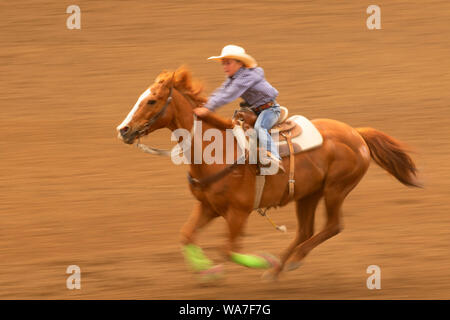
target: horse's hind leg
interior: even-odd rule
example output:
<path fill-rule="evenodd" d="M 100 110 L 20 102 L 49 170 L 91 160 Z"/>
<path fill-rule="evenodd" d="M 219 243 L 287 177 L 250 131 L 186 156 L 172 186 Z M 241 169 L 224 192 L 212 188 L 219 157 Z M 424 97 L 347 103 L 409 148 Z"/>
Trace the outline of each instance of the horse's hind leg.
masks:
<path fill-rule="evenodd" d="M 291 256 L 287 260 L 286 265 L 286 269 L 289 270 L 295 269 L 311 250 L 323 242 L 339 233 L 341 229 L 341 225 L 340 221 L 342 204 L 344 200 L 345 196 L 330 193 L 332 194 L 325 194 L 325 203 L 327 215 L 327 220 L 326 225 L 322 231 L 302 242 L 293 249 Z"/>
<path fill-rule="evenodd" d="M 318 204 L 323 195 L 323 189 L 300 199 L 296 201 L 297 231 L 296 236 L 285 251 L 281 255 L 281 263 L 272 270 L 268 270 L 263 277 L 267 279 L 274 279 L 283 269 L 286 262 L 296 247 L 301 243 L 312 237 L 314 233 L 315 212 Z"/>
<path fill-rule="evenodd" d="M 200 247 L 194 244 L 195 240 L 195 233 L 205 226 L 211 221 L 218 216 L 210 207 L 198 201 L 194 206 L 193 210 L 188 220 L 181 229 L 181 241 L 183 246 L 183 250 L 186 260 L 194 271 L 201 271 L 210 269 L 212 267 L 212 263 L 203 253 Z"/>
<path fill-rule="evenodd" d="M 321 190 L 316 192 L 301 199 L 297 200 L 296 205 L 296 210 L 298 229 L 295 238 L 285 252 L 281 255 L 281 263 L 280 270 L 283 268 L 286 262 L 291 255 L 295 248 L 300 244 L 313 236 L 314 232 L 315 212 L 318 204 L 323 195 L 323 191 Z"/>
<path fill-rule="evenodd" d="M 367 168 L 356 168 L 348 174 L 344 176 L 340 175 L 341 170 L 337 171 L 335 175 L 329 174 L 329 180 L 325 183 L 324 192 L 324 196 L 327 218 L 326 224 L 323 230 L 301 243 L 293 250 L 292 254 L 286 263 L 286 267 L 288 270 L 297 267 L 300 261 L 305 258 L 310 251 L 317 246 L 328 239 L 338 234 L 341 230 L 342 206 L 345 199 L 348 194 L 359 182 L 363 176 Z"/>

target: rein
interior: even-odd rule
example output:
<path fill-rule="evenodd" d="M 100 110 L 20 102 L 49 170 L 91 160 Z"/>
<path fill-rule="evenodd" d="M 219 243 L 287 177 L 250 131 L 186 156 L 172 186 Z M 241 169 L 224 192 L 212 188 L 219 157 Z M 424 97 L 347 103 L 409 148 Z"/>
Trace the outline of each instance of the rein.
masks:
<path fill-rule="evenodd" d="M 241 159 L 245 160 L 247 155 L 243 155 L 242 157 L 238 159 L 232 164 L 226 167 L 220 171 L 216 173 L 206 177 L 200 179 L 194 178 L 191 176 L 189 172 L 188 171 L 187 177 L 190 184 L 195 188 L 205 189 L 210 185 L 215 182 L 216 182 L 226 176 L 240 164 L 239 162 Z"/>

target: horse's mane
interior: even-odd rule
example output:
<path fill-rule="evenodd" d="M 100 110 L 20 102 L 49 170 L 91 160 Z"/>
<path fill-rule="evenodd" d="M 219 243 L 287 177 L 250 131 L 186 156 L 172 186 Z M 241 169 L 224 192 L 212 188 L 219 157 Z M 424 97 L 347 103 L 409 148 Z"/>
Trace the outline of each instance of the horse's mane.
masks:
<path fill-rule="evenodd" d="M 196 105 L 196 107 L 204 104 L 207 100 L 203 93 L 204 87 L 202 82 L 192 77 L 192 74 L 188 67 L 182 64 L 175 72 L 174 81 L 174 87 L 185 95 L 189 97 Z M 169 71 L 164 71 L 156 78 L 160 81 L 171 80 L 173 72 Z"/>
<path fill-rule="evenodd" d="M 203 94 L 204 86 L 202 82 L 192 77 L 192 73 L 186 65 L 182 65 L 175 71 L 174 80 L 174 87 L 192 100 L 195 104 L 194 108 L 201 106 L 209 100 Z M 213 112 L 209 112 L 206 116 L 200 118 L 215 127 L 224 130 L 233 128 L 232 119 L 223 118 Z M 157 77 L 157 81 L 161 83 L 167 81 L 171 81 L 173 75 L 173 71 L 164 71 Z"/>

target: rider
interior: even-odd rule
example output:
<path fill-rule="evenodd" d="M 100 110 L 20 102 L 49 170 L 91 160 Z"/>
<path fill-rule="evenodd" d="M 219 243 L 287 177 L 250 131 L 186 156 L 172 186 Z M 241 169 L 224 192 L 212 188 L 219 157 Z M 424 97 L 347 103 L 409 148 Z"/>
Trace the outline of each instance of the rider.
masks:
<path fill-rule="evenodd" d="M 254 127 L 263 146 L 267 145 L 269 160 L 279 168 L 278 172 L 285 171 L 282 165 L 280 156 L 277 147 L 268 131 L 278 120 L 281 112 L 279 104 L 274 100 L 278 95 L 278 91 L 267 82 L 264 77 L 264 71 L 261 67 L 257 67 L 256 60 L 245 52 L 244 48 L 234 45 L 228 45 L 223 48 L 220 56 L 212 56 L 207 59 L 220 60 L 227 78 L 220 87 L 213 92 L 204 106 L 199 108 L 193 109 L 197 116 L 202 116 L 240 97 L 242 97 L 247 105 L 256 113 L 257 117 Z"/>

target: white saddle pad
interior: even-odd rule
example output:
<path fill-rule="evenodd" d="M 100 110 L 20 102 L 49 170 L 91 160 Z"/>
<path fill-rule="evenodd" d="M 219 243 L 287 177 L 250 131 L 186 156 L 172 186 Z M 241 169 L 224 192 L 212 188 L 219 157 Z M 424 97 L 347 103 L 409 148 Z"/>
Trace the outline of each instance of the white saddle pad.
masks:
<path fill-rule="evenodd" d="M 296 143 L 301 147 L 301 151 L 305 151 L 322 145 L 323 141 L 323 137 L 317 129 L 310 120 L 303 116 L 299 115 L 293 115 L 286 120 L 294 121 L 301 126 L 302 130 L 300 135 L 292 139 L 292 143 Z M 280 141 L 276 144 L 280 145 L 287 144 L 287 141 Z"/>
<path fill-rule="evenodd" d="M 305 117 L 300 115 L 293 115 L 286 120 L 294 121 L 301 126 L 302 130 L 300 135 L 291 139 L 292 142 L 298 144 L 301 148 L 301 152 L 320 146 L 323 142 L 323 137 L 317 129 L 312 123 L 312 122 Z M 241 126 L 235 126 L 233 129 L 233 133 L 237 140 L 242 150 L 249 150 L 248 138 L 245 134 Z M 287 141 L 278 141 L 277 144 L 279 146 L 287 144 Z"/>

